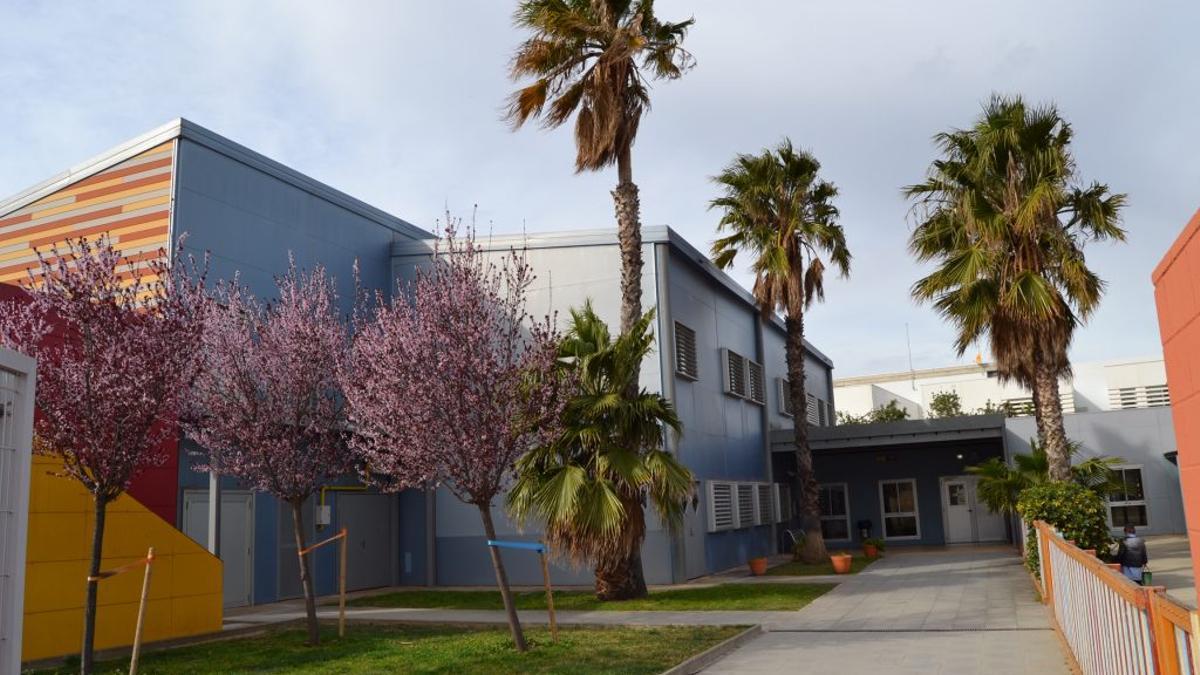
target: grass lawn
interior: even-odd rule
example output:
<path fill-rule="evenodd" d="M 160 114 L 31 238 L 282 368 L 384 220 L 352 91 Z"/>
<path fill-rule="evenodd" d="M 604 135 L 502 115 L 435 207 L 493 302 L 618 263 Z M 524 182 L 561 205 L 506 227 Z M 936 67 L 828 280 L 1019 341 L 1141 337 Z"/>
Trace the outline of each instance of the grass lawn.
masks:
<path fill-rule="evenodd" d="M 834 574 L 832 563 L 826 561 L 818 564 L 808 564 L 800 562 L 790 562 L 775 566 L 767 570 L 766 575 L 789 576 L 824 575 Z M 854 555 L 852 559 L 850 574 L 855 574 L 873 562 L 860 555 Z"/>
<path fill-rule="evenodd" d="M 769 584 L 727 584 L 714 586 L 653 591 L 647 599 L 611 602 L 599 602 L 591 591 L 562 591 L 553 593 L 556 610 L 661 611 L 715 610 L 798 610 L 832 588 L 829 584 Z M 503 609 L 499 591 L 411 590 L 359 598 L 348 602 L 351 606 L 368 607 L 440 608 L 453 609 Z M 517 609 L 546 609 L 544 591 L 516 593 Z"/>
<path fill-rule="evenodd" d="M 524 675 L 550 673 L 598 673 L 627 674 L 658 673 L 742 631 L 741 627 L 682 627 L 587 629 L 561 628 L 558 642 L 553 642 L 547 629 L 526 628 L 532 650 L 520 655 L 512 648 L 507 628 L 472 629 L 442 626 L 395 626 L 350 624 L 344 639 L 338 640 L 335 629 L 324 628 L 320 647 L 311 648 L 304 645 L 304 631 L 296 628 L 274 631 L 263 636 L 218 642 L 143 654 L 138 673 L 329 673 L 520 673 Z M 127 673 L 128 660 L 98 663 L 97 673 Z M 45 673 L 78 673 L 77 667 L 40 672 Z"/>

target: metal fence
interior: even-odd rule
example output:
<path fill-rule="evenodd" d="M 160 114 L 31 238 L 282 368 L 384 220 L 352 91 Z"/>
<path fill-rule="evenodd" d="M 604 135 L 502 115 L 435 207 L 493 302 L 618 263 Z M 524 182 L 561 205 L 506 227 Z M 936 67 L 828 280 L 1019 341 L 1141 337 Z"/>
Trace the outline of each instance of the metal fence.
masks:
<path fill-rule="evenodd" d="M 16 674 L 20 669 L 25 562 L 28 519 L 35 363 L 32 359 L 0 347 L 0 675 Z"/>
<path fill-rule="evenodd" d="M 1196 639 L 1200 626 L 1197 613 L 1171 600 L 1162 587 L 1144 587 L 1134 583 L 1096 557 L 1095 551 L 1086 551 L 1065 540 L 1046 523 L 1038 521 L 1035 525 L 1041 570 L 1040 582 L 1043 600 L 1050 606 L 1056 627 L 1064 638 L 1079 669 L 1087 675 L 1197 675 L 1200 671 Z"/>

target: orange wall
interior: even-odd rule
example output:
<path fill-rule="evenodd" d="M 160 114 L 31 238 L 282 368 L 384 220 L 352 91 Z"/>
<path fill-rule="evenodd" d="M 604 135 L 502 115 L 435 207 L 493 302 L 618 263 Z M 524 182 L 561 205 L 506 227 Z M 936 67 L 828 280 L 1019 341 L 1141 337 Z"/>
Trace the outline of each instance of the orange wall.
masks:
<path fill-rule="evenodd" d="M 31 474 L 30 513 L 26 573 L 22 660 L 27 661 L 79 653 L 83 623 L 83 608 L 94 518 L 91 496 L 76 480 L 50 475 L 61 465 L 51 458 L 35 456 Z M 147 642 L 219 631 L 222 624 L 222 562 L 126 494 L 108 506 L 102 556 L 102 569 L 110 569 L 145 557 L 148 547 L 155 546 L 155 556 L 144 637 Z M 96 647 L 101 649 L 132 644 L 144 569 L 137 569 L 99 582 Z"/>
<path fill-rule="evenodd" d="M 1185 510 L 1192 560 L 1196 575 L 1200 579 L 1200 211 L 1197 211 L 1155 270 L 1152 276 L 1171 400 Z"/>

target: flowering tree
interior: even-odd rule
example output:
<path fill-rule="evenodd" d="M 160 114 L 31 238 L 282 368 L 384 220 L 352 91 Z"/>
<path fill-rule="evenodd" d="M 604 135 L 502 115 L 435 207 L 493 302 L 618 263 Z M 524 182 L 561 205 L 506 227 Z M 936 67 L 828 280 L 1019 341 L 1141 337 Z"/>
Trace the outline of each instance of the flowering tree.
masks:
<path fill-rule="evenodd" d="M 342 375 L 355 437 L 351 443 L 369 469 L 369 478 L 387 489 L 442 482 L 463 502 L 477 506 L 488 540 L 496 538 L 491 508 L 518 456 L 556 436 L 561 410 L 560 381 L 555 372 L 556 338 L 549 319 L 535 322 L 526 309 L 526 294 L 535 277 L 523 257 L 512 251 L 501 263 L 488 262 L 470 232 L 459 240 L 452 221 L 428 268 L 389 305 L 376 298 L 375 310 L 360 313 L 351 355 Z M 526 648 L 499 550 L 488 547 L 516 648 L 523 652 Z"/>
<path fill-rule="evenodd" d="M 93 496 L 95 516 L 86 598 L 81 664 L 83 673 L 92 672 L 97 590 L 107 505 L 125 491 L 142 468 L 161 465 L 166 458 L 157 450 L 175 431 L 173 421 L 181 397 L 197 374 L 198 362 L 190 346 L 200 338 L 206 305 L 202 275 L 191 275 L 195 267 L 180 264 L 169 268 L 162 253 L 147 264 L 124 259 L 105 236 L 91 243 L 85 239 L 69 242 L 67 250 L 53 249 L 28 276 L 28 302 L 0 303 L 0 343 L 38 358 L 36 451 L 59 458 L 64 466 L 58 475 L 78 480 Z"/>
<path fill-rule="evenodd" d="M 303 502 L 324 484 L 354 469 L 345 441 L 344 406 L 336 375 L 338 362 L 348 344 L 347 326 L 339 319 L 333 282 L 320 266 L 310 273 L 298 272 L 293 262 L 287 274 L 277 280 L 279 301 L 267 304 L 253 297 L 235 281 L 219 286 L 200 344 L 205 370 L 192 390 L 184 426 L 193 439 L 208 450 L 208 461 L 197 469 L 238 477 L 253 489 L 273 495 L 291 506 L 297 552 L 306 548 L 302 512 Z M 313 585 L 308 557 L 300 555 L 299 567 L 306 605 L 309 644 L 319 641 Z"/>

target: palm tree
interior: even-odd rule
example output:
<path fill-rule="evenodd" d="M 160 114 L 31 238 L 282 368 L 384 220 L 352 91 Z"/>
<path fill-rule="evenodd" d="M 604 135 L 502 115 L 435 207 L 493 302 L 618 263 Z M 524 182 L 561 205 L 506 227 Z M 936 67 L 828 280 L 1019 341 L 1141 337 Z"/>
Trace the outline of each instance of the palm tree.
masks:
<path fill-rule="evenodd" d="M 1119 216 L 1126 199 L 1099 182 L 1080 187 L 1070 146 L 1073 131 L 1052 104 L 1029 108 L 1020 97 L 993 96 L 972 128 L 941 133 L 934 138 L 943 156 L 932 163 L 925 181 L 903 190 L 913 200 L 917 224 L 910 238 L 910 248 L 920 262 L 935 262 L 936 269 L 913 285 L 913 297 L 931 304 L 957 328 L 956 346 L 960 355 L 975 341 L 988 338 L 1002 378 L 1014 380 L 1032 390 L 1040 442 L 1045 447 L 1053 480 L 1071 480 L 1068 442 L 1063 425 L 1057 379 L 1071 372 L 1067 354 L 1075 327 L 1096 309 L 1106 284 L 1086 266 L 1083 248 L 1087 240 L 1125 240 Z"/>
<path fill-rule="evenodd" d="M 717 231 L 729 231 L 728 235 L 717 239 L 711 248 L 716 266 L 728 269 L 740 251 L 754 257 L 750 267 L 755 275 L 753 293 L 764 319 L 782 308 L 787 333 L 786 354 L 790 398 L 794 415 L 794 436 L 797 470 L 799 513 L 806 536 L 802 559 L 815 563 L 827 557 L 820 526 L 818 492 L 808 440 L 807 409 L 805 386 L 804 312 L 816 300 L 824 300 L 823 280 L 826 264 L 820 255 L 825 254 L 843 277 L 848 275 L 851 256 L 847 248 L 843 230 L 837 222 L 838 211 L 832 202 L 838 191 L 833 184 L 818 177 L 820 163 L 808 152 L 795 150 L 786 138 L 775 150 L 765 149 L 760 155 L 740 155 L 714 180 L 725 192 L 709 204 L 722 212 Z"/>
<path fill-rule="evenodd" d="M 509 510 L 520 524 L 533 520 L 545 523 L 550 551 L 576 564 L 595 564 L 597 597 L 603 601 L 645 597 L 647 593 L 637 554 L 645 535 L 644 494 L 670 527 L 679 524 L 692 489 L 692 473 L 661 447 L 665 428 L 676 434 L 681 426 L 672 405 L 662 396 L 636 387 L 638 366 L 653 347 L 653 310 L 643 315 L 630 331 L 613 338 L 588 303 L 582 310 L 572 310 L 572 324 L 559 349 L 563 373 L 578 389 L 564 410 L 564 432 L 552 443 L 529 453 L 517 462 L 517 477 L 508 497 Z M 638 570 L 631 567 L 630 560 L 638 560 Z M 631 381 L 636 395 L 629 397 Z"/>
<path fill-rule="evenodd" d="M 523 0 L 514 14 L 515 25 L 534 34 L 516 49 L 511 68 L 512 79 L 533 78 L 533 82 L 510 95 L 506 117 L 515 130 L 532 118 L 539 118 L 545 128 L 556 128 L 575 116 L 576 172 L 595 171 L 617 164 L 618 182 L 613 192 L 622 262 L 621 293 L 621 331 L 627 332 L 641 317 L 641 287 L 642 259 L 638 188 L 632 178 L 631 151 L 643 113 L 650 109 L 649 79 L 679 79 L 695 62 L 681 45 L 693 20 L 674 23 L 660 21 L 654 14 L 653 0 Z"/>
<path fill-rule="evenodd" d="M 1049 480 L 1050 466 L 1049 458 L 1044 446 L 1031 439 L 1031 454 L 1015 453 L 1011 466 L 999 458 L 992 458 L 979 465 L 967 467 L 967 472 L 979 477 L 977 491 L 980 498 L 991 511 L 1008 515 L 1015 514 L 1020 494 L 1025 489 Z M 1107 456 L 1091 457 L 1071 466 L 1071 480 L 1105 498 L 1115 489 L 1119 489 L 1123 486 L 1112 470 L 1123 462 L 1121 458 Z M 1081 450 L 1081 445 L 1075 441 L 1068 441 L 1068 456 L 1074 458 Z"/>

